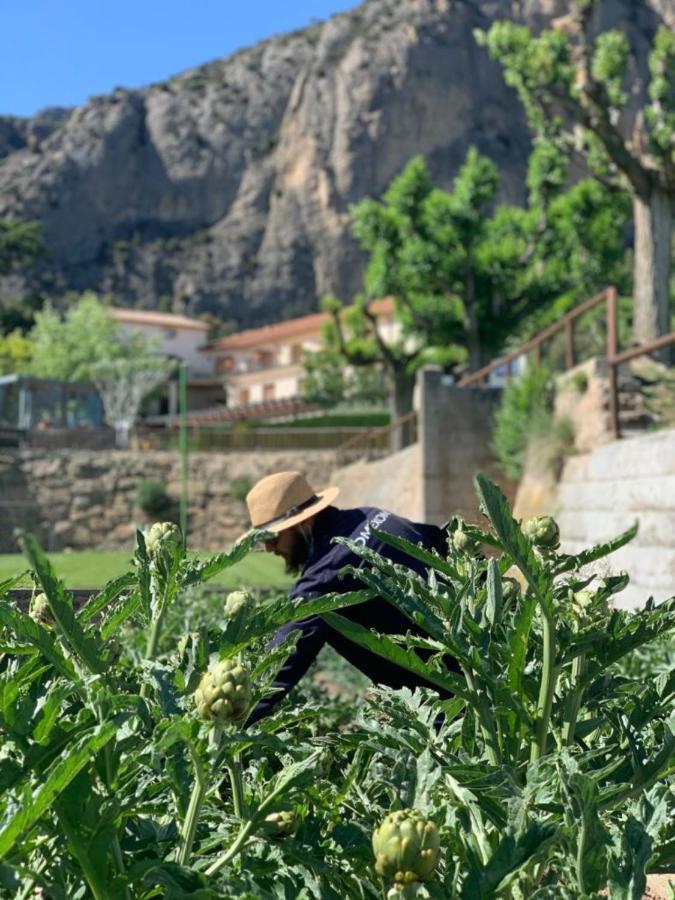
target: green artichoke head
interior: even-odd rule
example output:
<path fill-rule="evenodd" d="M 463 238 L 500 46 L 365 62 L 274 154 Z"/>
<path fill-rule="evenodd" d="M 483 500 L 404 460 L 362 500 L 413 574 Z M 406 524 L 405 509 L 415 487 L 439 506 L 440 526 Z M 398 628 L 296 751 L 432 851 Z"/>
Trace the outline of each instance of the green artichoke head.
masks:
<path fill-rule="evenodd" d="M 28 615 L 35 621 L 43 625 L 49 625 L 53 624 L 53 618 L 47 597 L 45 593 L 41 592 L 33 596 L 30 603 Z"/>
<path fill-rule="evenodd" d="M 220 661 L 203 675 L 194 695 L 195 701 L 200 717 L 217 725 L 221 725 L 242 719 L 247 713 L 250 707 L 252 698 L 250 677 L 247 670 L 240 660 L 234 658 Z"/>
<path fill-rule="evenodd" d="M 291 836 L 295 833 L 298 827 L 299 823 L 297 815 L 292 810 L 281 810 L 270 814 L 265 817 L 263 829 L 269 837 L 280 838 Z"/>
<path fill-rule="evenodd" d="M 419 811 L 412 809 L 405 809 L 390 813 L 373 833 L 372 844 L 375 857 L 375 870 L 382 876 L 399 884 L 404 885 L 427 880 L 431 877 L 438 863 L 440 844 L 437 827 L 434 822 L 427 819 Z"/>
<path fill-rule="evenodd" d="M 519 583 L 515 578 L 506 577 L 502 579 L 502 595 L 504 604 L 509 605 L 515 602 L 519 599 L 521 591 Z"/>
<path fill-rule="evenodd" d="M 454 549 L 460 553 L 467 554 L 472 554 L 478 549 L 478 545 L 474 539 L 465 531 L 465 525 L 461 520 L 452 535 L 452 542 Z"/>
<path fill-rule="evenodd" d="M 557 522 L 550 516 L 539 516 L 531 519 L 526 523 L 524 530 L 525 535 L 531 540 L 534 545 L 540 548 L 555 549 L 559 547 L 560 541 L 560 532 Z"/>
<path fill-rule="evenodd" d="M 152 525 L 144 534 L 147 555 L 151 558 L 155 557 L 160 550 L 165 549 L 171 549 L 182 545 L 182 536 L 180 530 L 176 524 L 171 522 L 157 522 Z"/>
<path fill-rule="evenodd" d="M 224 613 L 226 618 L 230 619 L 234 618 L 243 610 L 250 614 L 254 613 L 256 602 L 252 594 L 244 590 L 236 590 L 229 593 L 225 599 L 224 608 Z"/>

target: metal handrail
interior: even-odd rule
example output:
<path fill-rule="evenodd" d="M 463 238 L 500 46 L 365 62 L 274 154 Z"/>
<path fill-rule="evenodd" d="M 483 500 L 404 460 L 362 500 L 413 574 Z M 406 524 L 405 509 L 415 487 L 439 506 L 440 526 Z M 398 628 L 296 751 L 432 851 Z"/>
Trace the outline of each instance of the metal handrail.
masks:
<path fill-rule="evenodd" d="M 356 435 L 336 448 L 338 458 L 342 459 L 346 455 L 360 451 L 365 451 L 372 448 L 380 443 L 384 446 L 389 446 L 391 435 L 397 430 L 410 423 L 413 428 L 413 444 L 416 439 L 417 410 L 413 410 L 388 425 L 370 429 L 363 434 Z"/>
<path fill-rule="evenodd" d="M 610 387 L 610 407 L 611 427 L 615 439 L 619 439 L 621 434 L 618 399 L 618 367 L 622 364 L 640 356 L 647 355 L 675 344 L 675 330 L 653 340 L 630 348 L 619 353 L 615 345 L 614 352 L 608 355 L 608 359 Z"/>
<path fill-rule="evenodd" d="M 572 368 L 575 364 L 573 325 L 575 320 L 585 313 L 603 303 L 607 303 L 607 333 L 608 357 L 611 349 L 616 351 L 617 332 L 617 293 L 615 287 L 610 286 L 582 303 L 561 317 L 559 321 L 549 326 L 515 349 L 476 371 L 468 374 L 459 380 L 458 386 L 464 387 L 485 381 L 492 372 L 508 364 L 513 360 L 535 350 L 537 361 L 540 360 L 541 345 L 552 336 L 563 330 L 566 334 L 566 369 Z"/>

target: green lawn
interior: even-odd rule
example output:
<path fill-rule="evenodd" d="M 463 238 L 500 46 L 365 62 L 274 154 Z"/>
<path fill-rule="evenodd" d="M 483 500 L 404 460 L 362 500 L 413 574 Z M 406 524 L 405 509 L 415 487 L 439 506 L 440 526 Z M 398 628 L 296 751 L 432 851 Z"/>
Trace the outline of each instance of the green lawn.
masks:
<path fill-rule="evenodd" d="M 130 568 L 132 554 L 128 551 L 83 551 L 66 553 L 51 553 L 49 557 L 57 572 L 68 588 L 97 588 Z M 211 582 L 229 587 L 239 586 L 284 588 L 290 585 L 290 578 L 285 574 L 282 560 L 271 554 L 254 552 L 250 554 L 237 565 L 224 571 Z M 26 559 L 20 554 L 0 554 L 0 581 L 19 573 L 27 567 Z M 27 577 L 25 586 L 31 586 Z"/>

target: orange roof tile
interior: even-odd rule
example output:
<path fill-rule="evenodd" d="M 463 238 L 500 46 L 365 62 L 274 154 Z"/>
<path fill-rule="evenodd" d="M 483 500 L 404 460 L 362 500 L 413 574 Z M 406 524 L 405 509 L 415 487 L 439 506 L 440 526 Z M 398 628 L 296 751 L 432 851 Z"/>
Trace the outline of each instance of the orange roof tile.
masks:
<path fill-rule="evenodd" d="M 115 320 L 121 323 L 136 325 L 151 325 L 168 328 L 179 329 L 193 329 L 203 331 L 208 331 L 207 323 L 183 315 L 146 310 L 142 310 L 123 308 L 110 308 L 110 314 Z"/>
<path fill-rule="evenodd" d="M 321 312 L 308 315 L 253 329 L 241 331 L 214 341 L 207 345 L 204 349 L 219 351 L 242 350 L 304 334 L 319 333 L 322 326 L 329 318 L 329 314 Z M 370 302 L 370 309 L 377 314 L 386 314 L 393 310 L 393 298 L 384 298 Z"/>

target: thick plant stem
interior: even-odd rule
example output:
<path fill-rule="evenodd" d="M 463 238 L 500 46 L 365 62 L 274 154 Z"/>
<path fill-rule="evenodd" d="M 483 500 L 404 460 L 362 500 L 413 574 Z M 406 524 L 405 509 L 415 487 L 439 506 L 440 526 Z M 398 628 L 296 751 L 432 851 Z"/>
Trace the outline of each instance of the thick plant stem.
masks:
<path fill-rule="evenodd" d="M 234 814 L 241 820 L 245 819 L 247 814 L 243 788 L 243 780 L 240 754 L 235 754 L 232 763 L 227 767 L 229 773 L 233 796 Z"/>
<path fill-rule="evenodd" d="M 200 757 L 192 745 L 188 744 L 189 750 L 193 761 L 195 772 L 195 780 L 188 808 L 181 832 L 181 843 L 177 861 L 182 865 L 188 865 L 196 832 L 200 812 L 206 789 L 203 767 Z"/>
<path fill-rule="evenodd" d="M 485 703 L 484 698 L 476 687 L 473 675 L 470 671 L 463 667 L 462 668 L 463 673 L 468 686 L 472 693 L 481 731 L 486 744 L 486 751 L 490 764 L 496 766 L 500 765 L 501 761 L 501 752 L 497 735 L 488 707 Z"/>
<path fill-rule="evenodd" d="M 555 665 L 556 645 L 555 625 L 550 611 L 542 602 L 541 606 L 543 621 L 543 660 L 541 681 L 536 713 L 536 725 L 535 736 L 531 743 L 530 762 L 536 762 L 546 752 L 548 733 L 553 699 L 557 677 L 557 673 Z"/>
<path fill-rule="evenodd" d="M 574 743 L 574 737 L 577 719 L 581 698 L 581 691 L 578 686 L 581 677 L 584 671 L 586 653 L 582 653 L 574 659 L 572 666 L 570 690 L 567 700 L 563 732 L 563 744 L 570 745 Z"/>
<path fill-rule="evenodd" d="M 244 824 L 235 840 L 229 849 L 222 855 L 206 870 L 206 874 L 210 876 L 214 874 L 233 859 L 234 859 L 243 847 L 254 828 L 255 820 L 251 819 Z"/>
<path fill-rule="evenodd" d="M 206 871 L 207 876 L 213 875 L 235 858 L 242 849 L 257 824 L 262 821 L 284 790 L 284 786 L 277 786 L 260 805 L 254 815 L 243 822 L 242 826 L 238 834 L 233 843 L 227 851 L 215 860 L 212 864 Z"/>
<path fill-rule="evenodd" d="M 113 793 L 113 780 L 112 751 L 110 745 L 107 743 L 103 749 L 103 756 L 105 768 L 105 779 L 107 791 L 111 794 Z M 117 833 L 115 833 L 112 839 L 111 844 L 113 859 L 116 871 L 123 876 L 125 875 L 125 867 L 121 847 Z M 95 706 L 98 719 L 102 725 L 105 721 L 106 715 L 103 703 L 97 702 Z M 129 889 L 125 887 L 125 897 L 130 898 Z"/>
<path fill-rule="evenodd" d="M 157 612 L 151 623 L 150 631 L 146 647 L 145 660 L 152 660 L 156 657 L 165 612 L 167 604 L 167 587 L 165 587 L 163 595 L 157 607 Z M 144 682 L 140 691 L 140 696 L 145 699 L 149 690 L 149 686 L 148 682 Z"/>

